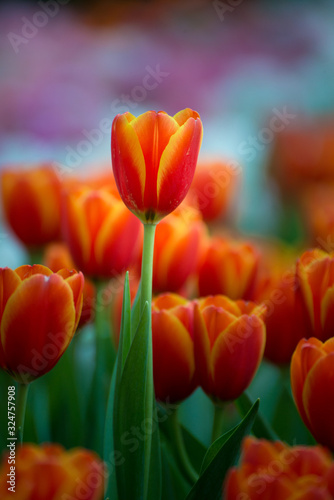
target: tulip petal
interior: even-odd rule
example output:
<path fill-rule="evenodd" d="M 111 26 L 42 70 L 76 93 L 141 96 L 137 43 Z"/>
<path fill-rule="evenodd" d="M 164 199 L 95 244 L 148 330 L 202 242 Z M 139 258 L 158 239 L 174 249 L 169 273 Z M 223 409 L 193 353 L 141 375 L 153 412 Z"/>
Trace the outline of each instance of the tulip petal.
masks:
<path fill-rule="evenodd" d="M 161 400 L 178 401 L 188 397 L 195 387 L 194 380 L 195 366 L 193 342 L 188 332 L 180 320 L 168 311 L 164 310 L 157 312 L 153 311 L 152 318 L 153 363 L 154 380 L 156 397 Z"/>
<path fill-rule="evenodd" d="M 13 294 L 20 284 L 21 280 L 17 273 L 9 268 L 0 268 L 0 325 L 1 325 L 3 313 L 9 298 Z M 2 343 L 0 337 L 0 367 L 6 370 L 6 365 L 3 350 Z"/>
<path fill-rule="evenodd" d="M 326 290 L 322 299 L 321 304 L 321 336 L 317 337 L 324 341 L 333 336 L 334 314 L 334 287 L 332 286 Z"/>
<path fill-rule="evenodd" d="M 334 448 L 334 429 L 333 425 L 334 419 L 334 400 L 331 395 L 333 391 L 334 383 L 334 352 L 328 354 L 316 362 L 306 378 L 303 393 L 303 400 L 304 406 L 310 425 L 310 430 L 318 442 L 329 447 L 333 452 Z"/>
<path fill-rule="evenodd" d="M 143 204 L 146 176 L 146 170 L 144 156 L 139 139 L 132 125 L 135 118 L 129 122 L 126 116 L 122 115 L 118 115 L 114 120 L 112 130 L 112 159 L 114 176 L 119 191 L 124 202 L 131 211 L 144 209 Z"/>
<path fill-rule="evenodd" d="M 57 274 L 62 276 L 70 287 L 72 291 L 75 310 L 76 316 L 74 330 L 76 330 L 80 319 L 83 303 L 83 293 L 85 280 L 83 275 L 81 272 L 77 273 L 76 271 L 71 271 L 63 269 L 59 271 L 58 270 Z"/>
<path fill-rule="evenodd" d="M 157 177 L 157 196 L 159 211 L 163 215 L 169 213 L 177 207 L 185 197 L 191 184 L 194 174 L 201 142 L 202 132 L 202 125 L 200 119 L 189 118 L 175 133 L 170 139 L 168 144 L 162 154 Z"/>
<path fill-rule="evenodd" d="M 200 115 L 195 111 L 189 108 L 187 108 L 185 109 L 180 111 L 176 114 L 173 117 L 176 122 L 181 126 L 190 118 L 194 118 L 195 120 L 200 118 Z"/>
<path fill-rule="evenodd" d="M 292 356 L 290 372 L 291 374 L 291 386 L 294 399 L 299 412 L 305 424 L 308 425 L 308 420 L 303 403 L 303 390 L 309 367 L 313 365 L 311 360 L 315 361 L 322 355 L 317 355 L 321 349 L 322 342 L 315 338 L 307 339 L 302 339 L 300 340 Z"/>
<path fill-rule="evenodd" d="M 250 383 L 262 359 L 265 343 L 265 330 L 264 323 L 256 316 L 246 316 L 241 317 L 227 327 L 217 339 L 213 347 L 211 355 L 211 370 L 214 387 L 214 393 L 220 400 L 233 400 L 240 396 Z M 231 379 L 231 373 L 233 373 L 233 377 Z"/>
<path fill-rule="evenodd" d="M 24 280 L 32 276 L 37 274 L 41 274 L 45 276 L 49 276 L 53 274 L 51 270 L 45 266 L 37 264 L 35 264 L 31 266 L 29 265 L 23 265 L 15 269 L 16 274 L 22 279 L 20 280 Z"/>
<path fill-rule="evenodd" d="M 196 302 L 194 305 L 194 346 L 196 370 L 199 382 L 205 391 L 209 393 L 211 389 L 210 380 L 210 368 L 209 370 L 210 362 L 210 342 L 205 322 L 202 314 L 200 311 L 199 306 Z"/>
<path fill-rule="evenodd" d="M 75 314 L 72 289 L 61 276 L 54 274 L 50 276 L 34 275 L 24 280 L 11 296 L 8 301 L 4 312 L 1 324 L 1 341 L 7 368 L 19 381 L 20 377 L 26 383 L 48 372 L 57 362 L 69 344 L 74 334 Z"/>

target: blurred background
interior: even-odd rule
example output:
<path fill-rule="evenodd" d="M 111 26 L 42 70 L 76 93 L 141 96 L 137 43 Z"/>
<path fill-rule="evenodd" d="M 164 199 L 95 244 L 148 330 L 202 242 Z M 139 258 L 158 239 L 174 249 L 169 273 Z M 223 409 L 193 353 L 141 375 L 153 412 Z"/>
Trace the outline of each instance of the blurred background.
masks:
<path fill-rule="evenodd" d="M 203 120 L 204 134 L 201 157 L 217 157 L 239 162 L 243 171 L 242 192 L 237 204 L 239 228 L 250 233 L 276 235 L 280 224 L 277 207 L 280 202 L 279 188 L 266 173 L 275 142 L 289 131 L 312 125 L 314 120 L 329 121 L 334 108 L 334 33 L 333 29 L 334 5 L 331 1 L 310 2 L 306 1 L 215 0 L 122 2 L 61 0 L 2 2 L 0 9 L 1 46 L 0 51 L 0 166 L 49 160 L 60 175 L 95 169 L 110 162 L 110 124 L 116 114 L 127 110 L 136 115 L 148 109 L 162 109 L 172 114 L 188 106 L 199 112 Z M 0 265 L 15 266 L 22 258 L 6 245 L 0 253 Z M 304 151 L 303 140 L 298 143 L 297 157 Z M 1 238 L 3 244 L 6 229 L 2 229 Z"/>
<path fill-rule="evenodd" d="M 65 0 L 41 0 L 21 2 L 1 2 L 0 10 L 0 169 L 49 162 L 60 179 L 86 172 L 93 174 L 103 168 L 111 170 L 110 151 L 110 131 L 114 115 L 128 111 L 136 115 L 150 109 L 163 110 L 172 115 L 187 106 L 199 112 L 203 123 L 204 134 L 200 159 L 225 161 L 243 175 L 240 190 L 233 206 L 233 230 L 245 237 L 273 238 L 303 248 L 317 244 L 328 250 L 334 249 L 334 29 L 334 3 L 330 1 L 313 1 L 215 0 L 122 2 Z M 27 252 L 4 222 L 0 226 L 0 266 L 15 267 L 27 262 Z M 258 377 L 251 392 L 255 397 L 266 390 L 269 395 L 263 406 L 265 413 L 270 414 L 272 403 L 270 395 L 275 392 L 264 377 Z M 196 414 L 192 421 L 193 430 L 200 435 L 201 418 Z M 282 387 L 278 371 L 270 378 Z M 185 421 L 191 407 L 191 401 L 184 405 Z M 291 430 L 291 443 L 297 435 Z"/>

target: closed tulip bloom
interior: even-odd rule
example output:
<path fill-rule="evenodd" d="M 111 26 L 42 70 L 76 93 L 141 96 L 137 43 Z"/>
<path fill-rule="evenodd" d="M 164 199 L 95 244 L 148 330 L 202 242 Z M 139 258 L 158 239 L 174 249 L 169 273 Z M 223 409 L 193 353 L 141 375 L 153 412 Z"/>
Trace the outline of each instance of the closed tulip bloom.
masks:
<path fill-rule="evenodd" d="M 138 253 L 141 240 L 141 225 L 134 215 L 127 210 L 121 199 L 108 188 L 95 190 L 88 187 L 79 187 L 66 190 L 63 201 L 63 228 L 64 238 L 69 248 L 76 265 L 86 275 L 98 278 L 108 278 L 119 274 L 128 268 L 135 259 Z"/>
<path fill-rule="evenodd" d="M 75 267 L 72 257 L 68 248 L 65 243 L 52 243 L 47 245 L 44 252 L 43 260 L 43 264 L 54 272 L 57 272 L 63 268 L 70 269 L 74 269 Z M 80 328 L 93 321 L 95 317 L 96 289 L 92 281 L 87 278 L 84 279 L 82 311 L 80 317 L 78 328 Z"/>
<path fill-rule="evenodd" d="M 195 375 L 195 363 L 193 337 L 193 308 L 192 304 L 180 296 L 175 294 L 167 294 L 156 297 L 152 304 L 152 331 L 153 353 L 153 373 L 156 399 L 167 402 L 178 402 L 188 397 L 197 386 Z"/>
<path fill-rule="evenodd" d="M 13 270 L 6 268 L 0 268 L 0 326 L 1 330 L 0 353 L 0 367 L 6 371 L 19 382 L 26 384 L 50 371 L 55 365 L 65 351 L 72 339 L 78 324 L 81 313 L 84 281 L 83 274 L 63 269 L 56 273 L 41 265 L 29 266 L 25 265 Z"/>
<path fill-rule="evenodd" d="M 257 273 L 259 258 L 259 251 L 249 242 L 236 241 L 220 237 L 215 237 L 208 241 L 202 255 L 198 271 L 198 287 L 200 296 L 223 294 L 234 300 L 241 299 L 249 300 L 251 295 Z"/>
<path fill-rule="evenodd" d="M 291 447 L 279 441 L 273 442 L 252 437 L 248 437 L 243 440 L 241 461 L 238 467 L 233 467 L 227 474 L 223 490 L 223 500 L 331 500 L 334 496 L 334 485 L 333 481 L 334 463 L 329 451 L 319 446 L 312 447 L 300 446 Z"/>
<path fill-rule="evenodd" d="M 41 165 L 29 170 L 25 170 L 21 168 L 9 168 L 3 169 L 1 176 L 3 207 L 5 218 L 13 231 L 22 243 L 28 247 L 38 247 L 55 240 L 59 240 L 61 236 L 60 209 L 60 197 L 61 185 L 56 173 L 49 165 Z"/>
<path fill-rule="evenodd" d="M 233 301 L 223 296 L 213 296 L 195 301 L 194 318 L 194 339 L 196 368 L 200 384 L 205 392 L 213 398 L 223 401 L 234 400 L 239 397 L 251 382 L 262 359 L 265 345 L 265 325 L 263 319 L 265 312 L 265 307 L 256 305 L 250 302 L 238 301 Z"/>
<path fill-rule="evenodd" d="M 333 336 L 334 328 L 334 256 L 319 249 L 313 249 L 304 253 L 297 262 L 296 269 L 296 273 L 299 285 L 298 292 L 304 305 L 305 316 L 308 318 L 308 328 L 303 336 L 307 338 L 313 336 L 323 341 L 328 339 Z"/>
<path fill-rule="evenodd" d="M 318 442 L 329 447 L 334 452 L 334 430 L 333 426 L 334 416 L 334 338 L 329 339 L 324 343 L 314 337 L 307 340 L 303 338 L 299 343 L 292 357 L 291 364 L 291 383 L 294 399 L 300 414 L 305 424 Z"/>
<path fill-rule="evenodd" d="M 195 173 L 193 181 L 191 185 L 187 199 L 199 209 L 205 221 L 213 221 L 219 218 L 224 219 L 228 217 L 236 196 L 241 175 L 241 168 L 232 162 L 216 161 L 199 161 Z"/>
<path fill-rule="evenodd" d="M 94 452 L 81 448 L 77 448 L 67 451 L 61 446 L 57 444 L 44 444 L 40 446 L 33 444 L 25 444 L 16 450 L 15 473 L 13 477 L 14 490 L 10 490 L 10 470 L 7 456 L 4 456 L 0 470 L 0 495 L 2 500 L 8 500 L 14 497 L 18 500 L 49 500 L 74 499 L 103 500 L 104 481 L 106 472 L 102 461 Z"/>
<path fill-rule="evenodd" d="M 119 192 L 126 206 L 145 223 L 156 223 L 162 218 L 173 211 L 184 199 L 190 187 L 194 174 L 202 137 L 202 125 L 198 113 L 188 108 L 179 112 L 172 117 L 162 111 L 149 111 L 137 117 L 128 112 L 116 116 L 113 123 L 111 144 L 113 171 Z"/>

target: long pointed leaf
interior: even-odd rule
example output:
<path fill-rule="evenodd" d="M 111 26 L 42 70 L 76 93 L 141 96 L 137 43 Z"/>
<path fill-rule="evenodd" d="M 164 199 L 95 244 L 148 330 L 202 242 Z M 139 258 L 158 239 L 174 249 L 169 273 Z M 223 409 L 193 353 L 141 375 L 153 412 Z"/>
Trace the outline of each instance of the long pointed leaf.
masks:
<path fill-rule="evenodd" d="M 207 498 L 211 500 L 221 499 L 223 481 L 228 470 L 236 461 L 239 455 L 242 440 L 250 431 L 255 419 L 259 404 L 259 400 L 257 400 L 240 424 L 230 431 L 219 438 L 212 444 L 204 458 L 202 470 L 203 471 L 187 497 L 187 500 L 202 500 Z"/>

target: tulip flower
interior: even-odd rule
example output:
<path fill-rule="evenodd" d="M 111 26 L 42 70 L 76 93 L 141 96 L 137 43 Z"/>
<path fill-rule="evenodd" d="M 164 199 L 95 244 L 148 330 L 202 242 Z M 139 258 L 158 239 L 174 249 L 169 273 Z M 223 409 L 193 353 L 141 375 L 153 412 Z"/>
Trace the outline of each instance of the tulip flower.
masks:
<path fill-rule="evenodd" d="M 41 165 L 29 170 L 25 170 L 21 168 L 9 168 L 3 169 L 1 177 L 3 205 L 4 215 L 9 225 L 15 234 L 23 244 L 30 248 L 38 247 L 55 240 L 59 240 L 61 235 L 60 214 L 60 195 L 61 185 L 56 173 L 49 165 Z"/>
<path fill-rule="evenodd" d="M 319 446 L 312 447 L 300 446 L 291 447 L 279 441 L 272 442 L 252 437 L 247 437 L 243 440 L 241 461 L 238 467 L 233 467 L 228 473 L 224 482 L 223 495 L 223 500 L 331 500 L 334 496 L 334 484 L 333 480 L 334 468 L 334 463 L 329 451 Z"/>
<path fill-rule="evenodd" d="M 241 171 L 240 167 L 232 162 L 214 161 L 199 161 L 195 173 L 187 198 L 191 204 L 200 210 L 205 221 L 209 222 L 221 218 L 227 218 L 235 200 L 240 179 Z"/>
<path fill-rule="evenodd" d="M 74 269 L 75 267 L 72 257 L 68 248 L 64 243 L 50 243 L 45 249 L 43 259 L 43 264 L 54 272 L 57 272 L 63 268 L 70 269 Z M 95 316 L 96 290 L 95 286 L 92 281 L 87 278 L 84 279 L 82 311 L 80 317 L 78 328 L 80 328 L 93 321 Z"/>
<path fill-rule="evenodd" d="M 331 298 L 334 292 L 334 257 L 319 249 L 313 249 L 303 253 L 292 268 L 281 270 L 281 276 L 276 276 L 265 294 L 258 293 L 259 289 L 256 285 L 257 292 L 253 293 L 253 298 L 266 304 L 267 308 L 266 319 L 267 342 L 266 343 L 265 356 L 272 361 L 279 364 L 289 363 L 292 355 L 299 341 L 303 338 L 316 337 L 324 341 L 333 336 L 334 316 Z M 275 268 L 274 262 L 271 267 Z"/>
<path fill-rule="evenodd" d="M 121 273 L 128 268 L 135 259 L 139 251 L 139 246 L 141 242 L 141 225 L 134 215 L 127 210 L 120 198 L 113 193 L 112 189 L 107 188 L 95 190 L 88 187 L 78 187 L 68 188 L 64 194 L 62 219 L 64 238 L 69 248 L 76 265 L 86 275 L 99 278 L 108 278 Z"/>
<path fill-rule="evenodd" d="M 297 122 L 292 127 L 288 127 L 275 136 L 275 141 L 269 167 L 284 196 L 288 196 L 294 199 L 308 186 L 320 181 L 326 183 L 334 180 L 332 165 L 334 157 L 334 131 L 333 122 L 320 121 L 315 123 L 305 122 Z"/>
<path fill-rule="evenodd" d="M 152 303 L 152 330 L 153 352 L 153 371 L 155 394 L 158 400 L 170 402 L 177 402 L 182 400 L 189 396 L 196 387 L 195 372 L 195 364 L 193 338 L 193 305 L 185 299 L 175 294 L 165 294 L 155 298 Z"/>
<path fill-rule="evenodd" d="M 334 452 L 334 431 L 333 427 L 334 415 L 334 342 L 334 338 L 329 339 L 324 343 L 313 337 L 307 340 L 303 338 L 298 344 L 291 361 L 291 385 L 294 399 L 300 414 L 305 424 L 318 442 L 329 447 Z"/>
<path fill-rule="evenodd" d="M 259 252 L 251 243 L 238 241 L 233 241 L 226 238 L 219 237 L 215 237 L 208 241 L 204 250 L 198 270 L 198 287 L 200 296 L 223 294 L 234 300 L 241 299 L 249 300 L 257 272 L 259 260 Z"/>
<path fill-rule="evenodd" d="M 331 237 L 334 233 L 334 207 L 333 203 L 334 193 L 334 186 L 333 182 L 329 184 L 324 184 L 311 185 L 310 188 L 305 191 L 302 201 L 302 214 L 305 224 L 311 245 L 320 246 L 326 249 L 329 245 L 332 251 Z"/>
<path fill-rule="evenodd" d="M 20 500 L 50 500 L 71 499 L 102 500 L 106 472 L 103 463 L 95 452 L 81 448 L 77 448 L 67 451 L 61 446 L 57 444 L 44 444 L 40 446 L 33 444 L 25 444 L 17 450 L 14 465 L 10 466 L 8 456 L 4 456 L 0 469 L 0 495 L 2 500 L 9 500 L 13 498 Z"/>
<path fill-rule="evenodd" d="M 299 286 L 298 292 L 304 305 L 304 310 L 308 320 L 308 329 L 303 336 L 307 338 L 313 336 L 323 341 L 328 339 L 333 336 L 334 326 L 334 255 L 325 252 L 319 249 L 313 249 L 304 253 L 297 262 L 296 270 Z"/>
<path fill-rule="evenodd" d="M 233 301 L 223 296 L 213 296 L 195 301 L 194 318 L 194 339 L 196 368 L 199 382 L 205 392 L 214 398 L 223 401 L 234 400 L 239 397 L 251 382 L 262 359 L 265 345 L 265 327 L 263 319 L 265 312 L 265 306 L 256 306 L 253 302 Z"/>
<path fill-rule="evenodd" d="M 43 266 L 39 265 L 29 266 L 25 265 L 13 270 L 6 268 L 0 268 L 0 295 L 2 299 L 0 305 L 0 324 L 1 330 L 0 353 L 0 367 L 7 372 L 20 383 L 27 384 L 51 370 L 62 356 L 72 339 L 80 319 L 84 281 L 83 274 L 63 269 L 55 273 Z"/>
<path fill-rule="evenodd" d="M 162 218 L 173 211 L 180 204 L 187 194 L 193 178 L 202 137 L 202 125 L 198 113 L 189 109 L 184 109 L 172 117 L 161 111 L 157 112 L 149 111 L 136 118 L 128 112 L 116 116 L 112 126 L 112 139 L 111 144 L 113 171 L 119 192 L 126 206 L 145 223 L 156 223 Z"/>

